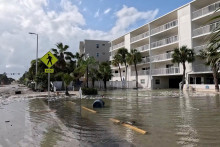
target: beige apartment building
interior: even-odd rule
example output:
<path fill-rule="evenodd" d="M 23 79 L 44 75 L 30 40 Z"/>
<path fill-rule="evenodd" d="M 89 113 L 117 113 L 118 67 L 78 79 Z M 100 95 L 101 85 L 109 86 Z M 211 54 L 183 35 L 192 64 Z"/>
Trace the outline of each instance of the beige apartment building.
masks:
<path fill-rule="evenodd" d="M 182 6 L 171 12 L 157 19 L 111 41 L 110 54 L 111 52 L 110 60 L 113 60 L 113 57 L 119 48 L 124 47 L 129 51 L 134 48 L 141 52 L 142 56 L 142 62 L 137 65 L 139 78 L 138 79 L 139 87 L 156 89 L 165 88 L 179 88 L 179 84 L 181 81 L 183 71 L 182 70 L 182 65 L 174 64 L 171 61 L 174 48 L 180 47 L 185 45 L 189 48 L 193 48 L 196 54 L 198 56 L 199 51 L 206 46 L 207 37 L 219 23 L 218 21 L 212 22 L 208 21 L 214 16 L 220 14 L 219 12 L 213 13 L 220 8 L 220 1 L 216 0 L 195 0 L 183 6 Z M 195 62 L 187 64 L 186 75 L 186 84 L 200 84 L 204 86 L 208 84 L 213 84 L 213 80 L 210 67 L 204 65 L 202 60 L 200 60 L 197 56 Z M 135 73 L 134 66 L 128 66 L 127 81 L 135 81 Z M 112 66 L 112 73 L 114 76 L 111 81 L 121 81 L 120 77 L 118 67 Z M 125 77 L 125 66 L 122 65 L 122 76 Z"/>
<path fill-rule="evenodd" d="M 97 60 L 96 61 L 100 62 L 109 61 L 110 51 L 109 53 L 110 43 L 109 41 L 99 40 L 83 40 L 85 41 L 80 41 L 79 48 L 79 53 L 80 55 L 84 54 L 86 56 L 84 56 L 85 58 L 89 56 L 89 57 L 93 57 Z"/>

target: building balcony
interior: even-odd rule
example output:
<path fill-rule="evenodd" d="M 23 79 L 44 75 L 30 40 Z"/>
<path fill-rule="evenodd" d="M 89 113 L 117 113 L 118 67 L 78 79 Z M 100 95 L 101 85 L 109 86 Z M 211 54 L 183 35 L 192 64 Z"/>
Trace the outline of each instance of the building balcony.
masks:
<path fill-rule="evenodd" d="M 219 29 L 220 25 L 220 21 L 214 23 L 201 27 L 194 30 L 193 31 L 193 37 L 202 36 L 200 35 L 205 35 L 209 34 L 217 29 Z"/>
<path fill-rule="evenodd" d="M 156 28 L 151 30 L 151 35 L 153 35 L 164 31 L 175 27 L 178 25 L 178 20 L 173 20 L 175 21 L 172 21 L 166 24 L 160 26 Z"/>
<path fill-rule="evenodd" d="M 210 66 L 207 66 L 203 64 L 199 64 L 197 65 L 193 65 L 193 71 L 196 72 L 211 72 L 212 71 Z"/>
<path fill-rule="evenodd" d="M 151 57 L 151 62 L 158 62 L 166 60 L 171 60 L 172 58 L 173 52 L 168 52 L 170 53 L 166 53 L 157 55 Z"/>
<path fill-rule="evenodd" d="M 120 73 L 112 73 L 113 77 L 120 77 Z M 125 77 L 125 73 L 121 73 L 122 78 L 124 75 Z"/>
<path fill-rule="evenodd" d="M 220 8 L 220 1 L 217 2 L 202 8 L 193 12 L 192 17 L 194 19 L 207 15 L 211 14 L 212 13 L 213 13 Z"/>
<path fill-rule="evenodd" d="M 167 75 L 180 74 L 180 68 L 178 67 L 172 67 L 170 68 L 164 68 L 156 69 L 152 69 L 152 75 Z"/>
<path fill-rule="evenodd" d="M 137 51 L 141 52 L 149 50 L 149 44 L 145 44 L 145 45 L 135 48 Z"/>
<path fill-rule="evenodd" d="M 145 57 L 147 58 L 142 58 L 142 61 L 136 64 L 143 64 L 150 63 L 150 57 Z"/>
<path fill-rule="evenodd" d="M 194 47 L 194 51 L 195 55 L 199 55 L 200 54 L 200 50 L 202 50 L 206 48 L 207 46 L 207 44 L 203 45 Z"/>
<path fill-rule="evenodd" d="M 138 76 L 145 75 L 149 75 L 150 74 L 150 70 L 141 70 L 139 71 L 138 72 Z M 136 76 L 136 72 L 134 71 L 132 71 L 131 74 L 131 76 Z"/>
<path fill-rule="evenodd" d="M 149 37 L 149 31 L 147 32 L 145 32 L 141 34 L 131 38 L 131 43 L 132 43 L 139 40 L 143 39 L 147 37 Z"/>
<path fill-rule="evenodd" d="M 176 36 L 172 36 L 158 41 L 151 43 L 152 50 L 154 48 L 155 48 L 166 45 L 174 43 L 178 41 L 178 35 L 174 35 Z"/>
<path fill-rule="evenodd" d="M 121 43 L 114 45 L 111 47 L 111 50 L 114 50 L 124 47 L 124 42 L 121 42 Z"/>

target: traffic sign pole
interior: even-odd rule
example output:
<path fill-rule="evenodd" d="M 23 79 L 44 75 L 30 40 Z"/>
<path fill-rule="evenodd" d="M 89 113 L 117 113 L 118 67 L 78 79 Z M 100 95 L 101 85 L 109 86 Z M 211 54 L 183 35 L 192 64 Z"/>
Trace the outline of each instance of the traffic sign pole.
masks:
<path fill-rule="evenodd" d="M 41 59 L 41 60 L 49 69 L 46 69 L 45 68 L 45 73 L 48 73 L 48 104 L 49 106 L 50 92 L 50 73 L 54 73 L 54 69 L 50 69 L 52 67 L 58 60 L 50 51 L 46 53 Z"/>
<path fill-rule="evenodd" d="M 50 93 L 50 73 L 48 73 L 48 103 L 49 105 Z"/>

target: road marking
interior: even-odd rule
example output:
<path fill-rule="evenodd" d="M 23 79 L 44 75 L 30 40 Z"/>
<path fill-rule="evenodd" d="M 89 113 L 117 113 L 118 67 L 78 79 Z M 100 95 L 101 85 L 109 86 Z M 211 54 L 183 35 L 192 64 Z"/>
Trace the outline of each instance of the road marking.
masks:
<path fill-rule="evenodd" d="M 137 132 L 142 134 L 146 134 L 147 132 L 147 131 L 140 129 L 135 126 L 130 125 L 126 123 L 124 123 L 119 120 L 112 118 L 108 119 L 115 123 L 119 124 L 120 123 L 125 127 L 129 128 Z"/>
<path fill-rule="evenodd" d="M 87 108 L 83 106 L 81 107 L 86 110 L 91 112 L 92 113 L 97 113 L 97 112 L 91 109 Z"/>

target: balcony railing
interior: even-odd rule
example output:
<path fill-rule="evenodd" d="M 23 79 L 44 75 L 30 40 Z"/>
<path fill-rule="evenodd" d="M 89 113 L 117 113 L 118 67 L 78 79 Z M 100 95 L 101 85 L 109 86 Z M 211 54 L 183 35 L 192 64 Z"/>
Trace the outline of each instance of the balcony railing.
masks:
<path fill-rule="evenodd" d="M 150 61 L 150 57 L 145 57 L 147 58 L 142 58 L 142 61 L 137 64 L 143 64 L 151 62 Z"/>
<path fill-rule="evenodd" d="M 169 68 L 164 68 L 156 69 L 152 69 L 152 75 L 164 75 L 179 74 L 180 72 L 180 68 L 178 67 L 173 67 Z"/>
<path fill-rule="evenodd" d="M 166 30 L 170 29 L 171 28 L 176 27 L 178 24 L 178 20 L 173 20 L 175 21 L 172 21 L 166 24 L 160 26 L 156 28 L 151 30 L 151 33 L 152 35 L 163 31 Z"/>
<path fill-rule="evenodd" d="M 141 75 L 149 75 L 150 71 L 151 70 L 141 70 L 139 71 L 138 72 L 138 76 Z M 131 74 L 131 76 L 136 76 L 136 72 L 134 71 L 132 71 Z"/>
<path fill-rule="evenodd" d="M 113 77 L 120 77 L 120 73 L 112 73 Z M 125 73 L 121 73 L 121 76 L 125 76 Z"/>
<path fill-rule="evenodd" d="M 173 52 L 168 52 L 170 53 L 166 53 L 157 55 L 151 57 L 151 62 L 156 62 L 164 60 L 172 59 L 172 56 Z"/>
<path fill-rule="evenodd" d="M 217 2 L 210 5 L 200 9 L 193 12 L 192 18 L 194 19 L 207 14 L 214 12 L 218 9 L 220 8 L 220 1 Z"/>
<path fill-rule="evenodd" d="M 210 72 L 211 71 L 211 67 L 209 66 L 207 66 L 203 64 L 199 64 L 197 65 L 193 65 L 193 71 L 196 72 Z"/>
<path fill-rule="evenodd" d="M 144 32 L 146 33 L 143 33 L 134 37 L 131 38 L 131 42 L 135 42 L 136 41 L 144 38 L 149 36 L 149 32 Z"/>
<path fill-rule="evenodd" d="M 214 23 L 201 27 L 194 30 L 193 31 L 193 35 L 194 37 L 197 36 L 205 34 L 210 33 L 220 28 L 220 21 Z"/>
<path fill-rule="evenodd" d="M 200 54 L 200 50 L 202 50 L 206 48 L 208 46 L 206 44 L 204 45 L 194 47 L 194 51 L 195 55 L 199 55 Z"/>
<path fill-rule="evenodd" d="M 149 50 L 149 44 L 147 44 L 136 48 L 137 51 L 142 52 L 148 50 Z"/>
<path fill-rule="evenodd" d="M 174 36 L 160 40 L 155 42 L 151 43 L 151 47 L 154 48 L 165 45 L 173 43 L 178 41 L 178 35 L 177 35 L 175 36 Z"/>
<path fill-rule="evenodd" d="M 122 43 L 117 44 L 113 46 L 112 45 L 112 50 L 119 48 L 124 46 L 124 42 L 120 42 Z"/>

